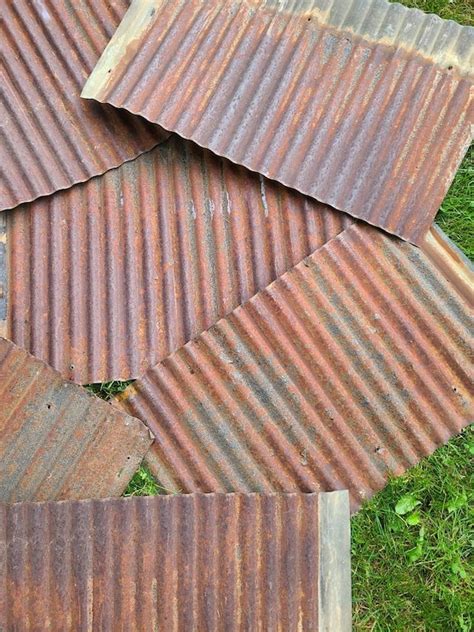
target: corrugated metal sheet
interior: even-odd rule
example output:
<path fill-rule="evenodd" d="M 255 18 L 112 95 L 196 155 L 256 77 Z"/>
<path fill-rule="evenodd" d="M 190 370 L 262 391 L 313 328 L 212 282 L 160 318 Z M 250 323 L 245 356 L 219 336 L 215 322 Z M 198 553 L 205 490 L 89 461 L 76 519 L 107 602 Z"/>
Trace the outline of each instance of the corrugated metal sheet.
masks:
<path fill-rule="evenodd" d="M 470 309 L 453 287 L 418 248 L 365 226 L 353 226 L 292 269 L 227 317 L 145 374 L 125 391 L 120 398 L 127 410 L 147 423 L 157 440 L 147 457 L 155 475 L 168 490 L 197 491 L 307 491 L 349 488 L 354 510 L 365 499 L 384 486 L 389 475 L 399 475 L 463 428 L 474 417 L 470 398 L 472 349 Z"/>
<path fill-rule="evenodd" d="M 83 389 L 65 381 L 55 371 L 10 342 L 0 337 L 0 501 L 13 502 L 27 500 L 94 498 L 121 494 L 138 467 L 151 442 L 150 434 L 140 421 L 129 416 Z"/>
<path fill-rule="evenodd" d="M 81 89 L 129 5 L 129 0 L 3 0 L 0 4 L 0 56 L 1 60 L 0 103 L 0 211 L 81 182 L 133 158 L 156 145 L 165 136 L 161 130 L 128 113 L 86 102 L 79 98 Z"/>
<path fill-rule="evenodd" d="M 4 326 L 8 337 L 60 371 L 65 376 L 83 383 L 136 377 L 212 325 L 353 222 L 351 218 L 223 160 L 176 137 L 139 158 L 86 183 L 7 212 L 8 287 L 8 321 Z"/>
<path fill-rule="evenodd" d="M 474 268 L 471 262 L 437 225 L 433 225 L 426 237 L 421 247 L 424 252 L 433 262 L 438 269 L 465 300 L 472 306 L 474 306 Z"/>
<path fill-rule="evenodd" d="M 348 499 L 345 493 L 322 495 L 199 495 L 35 504 L 0 505 L 0 548 L 4 562 L 0 566 L 0 585 L 7 588 L 0 593 L 0 629 L 22 632 L 40 628 L 55 631 L 110 631 L 127 630 L 177 632 L 266 631 L 349 632 L 351 628 L 350 603 L 350 556 Z M 320 563 L 330 553 L 343 563 L 326 570 L 342 589 L 344 619 L 341 624 L 334 618 L 318 621 L 331 600 L 318 590 L 326 578 L 320 578 Z"/>
<path fill-rule="evenodd" d="M 235 162 L 413 242 L 420 244 L 436 213 L 470 141 L 474 112 L 472 97 L 474 29 L 379 0 L 135 0 L 83 90 L 82 96 L 128 109 Z"/>

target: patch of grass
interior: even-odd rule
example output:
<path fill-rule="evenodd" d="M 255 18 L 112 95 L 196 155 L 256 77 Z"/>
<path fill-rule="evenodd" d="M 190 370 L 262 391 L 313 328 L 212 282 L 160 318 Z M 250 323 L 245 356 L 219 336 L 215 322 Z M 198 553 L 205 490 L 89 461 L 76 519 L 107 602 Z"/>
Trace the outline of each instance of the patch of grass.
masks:
<path fill-rule="evenodd" d="M 352 519 L 352 545 L 354 629 L 359 631 L 386 632 L 450 631 L 471 632 L 474 628 L 474 428 L 473 425 L 403 476 L 394 479 Z"/>
<path fill-rule="evenodd" d="M 472 261 L 474 257 L 474 147 L 472 145 L 459 169 L 451 187 L 444 201 L 436 218 L 436 222 Z"/>
<path fill-rule="evenodd" d="M 466 25 L 474 25 L 474 6 L 471 0 L 389 0 L 392 2 L 398 2 L 406 6 L 419 9 L 427 13 L 434 13 L 445 19 L 450 19 Z"/>
<path fill-rule="evenodd" d="M 123 494 L 123 496 L 152 496 L 165 493 L 165 491 L 158 483 L 148 469 L 143 464 L 135 474 Z"/>
<path fill-rule="evenodd" d="M 110 382 L 102 383 L 91 384 L 84 386 L 89 390 L 97 395 L 104 400 L 108 400 L 112 398 L 116 395 L 124 391 L 128 385 L 133 382 L 133 380 L 125 381 L 119 381 L 115 380 Z"/>

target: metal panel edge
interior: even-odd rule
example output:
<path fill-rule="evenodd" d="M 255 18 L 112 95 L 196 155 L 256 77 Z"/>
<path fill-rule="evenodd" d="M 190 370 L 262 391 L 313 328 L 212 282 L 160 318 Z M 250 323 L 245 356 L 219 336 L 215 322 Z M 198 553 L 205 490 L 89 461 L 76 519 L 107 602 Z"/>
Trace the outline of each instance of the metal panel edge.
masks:
<path fill-rule="evenodd" d="M 331 492 L 319 493 L 319 540 L 320 570 L 319 593 L 319 632 L 350 632 L 352 628 L 351 565 L 350 508 L 348 490 Z"/>
<path fill-rule="evenodd" d="M 469 259 L 438 225 L 434 224 L 430 229 L 425 238 L 421 248 L 424 252 L 456 290 L 472 307 L 474 304 L 474 265 Z"/>
<path fill-rule="evenodd" d="M 7 241 L 8 237 L 6 213 L 0 213 L 0 337 L 5 337 L 7 328 L 8 291 L 8 246 Z"/>

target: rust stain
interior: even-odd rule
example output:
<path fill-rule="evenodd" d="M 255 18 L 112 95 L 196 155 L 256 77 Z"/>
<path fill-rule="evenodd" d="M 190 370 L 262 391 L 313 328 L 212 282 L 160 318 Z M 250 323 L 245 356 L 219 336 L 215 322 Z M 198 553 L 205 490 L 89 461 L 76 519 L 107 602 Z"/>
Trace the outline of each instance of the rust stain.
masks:
<path fill-rule="evenodd" d="M 311 491 L 349 488 L 353 509 L 384 486 L 389 476 L 399 475 L 449 439 L 473 419 L 471 392 L 472 341 L 470 307 L 421 249 L 365 226 L 353 226 L 315 252 L 243 305 L 149 371 L 121 396 L 121 405 L 148 425 L 157 440 L 147 458 L 154 473 L 166 489 L 185 491 Z"/>
<path fill-rule="evenodd" d="M 86 102 L 79 98 L 80 90 L 130 4 L 126 0 L 3 0 L 0 4 L 0 56 L 2 60 L 2 78 L 0 82 L 0 211 L 86 180 L 121 164 L 152 148 L 169 134 L 128 113 Z"/>
<path fill-rule="evenodd" d="M 76 385 L 63 380 L 57 372 L 5 339 L 0 339 L 0 501 L 11 502 L 39 500 L 97 498 L 121 494 L 140 464 L 152 441 L 149 432 L 142 423 Z"/>
<path fill-rule="evenodd" d="M 415 243 L 421 243 L 471 141 L 474 120 L 472 60 L 474 53 L 474 30 L 380 0 L 369 2 L 338 0 L 327 1 L 225 0 L 135 0 L 84 88 L 81 96 L 124 108 L 252 170 Z"/>
<path fill-rule="evenodd" d="M 31 630 L 39 620 L 43 628 L 53 631 L 154 630 L 181 632 L 257 630 L 299 632 L 350 631 L 350 575 L 349 512 L 346 492 L 332 494 L 289 494 L 277 495 L 213 494 L 71 502 L 0 505 L 0 549 L 4 552 L 0 573 L 0 583 L 7 588 L 0 600 L 0 629 Z M 335 619 L 327 618 L 327 605 L 339 610 L 345 620 L 339 627 L 326 627 Z M 328 584 L 328 580 L 339 582 L 340 594 L 319 593 L 320 586 Z M 337 566 L 327 566 L 328 549 L 336 553 Z"/>
<path fill-rule="evenodd" d="M 75 381 L 85 383 L 134 378 L 201 333 L 352 223 L 352 218 L 229 163 L 176 137 L 146 154 L 99 177 L 55 195 L 6 212 L 6 248 L 0 242 L 0 284 L 2 248 L 6 249 L 5 279 L 6 297 L 0 300 L 0 319 L 9 338 Z"/>

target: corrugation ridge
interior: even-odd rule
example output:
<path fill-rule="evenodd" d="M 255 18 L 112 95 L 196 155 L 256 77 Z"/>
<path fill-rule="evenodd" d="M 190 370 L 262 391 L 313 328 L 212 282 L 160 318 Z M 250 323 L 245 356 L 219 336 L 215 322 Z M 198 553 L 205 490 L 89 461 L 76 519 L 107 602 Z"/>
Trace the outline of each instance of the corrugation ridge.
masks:
<path fill-rule="evenodd" d="M 416 243 L 423 238 L 469 142 L 469 77 L 461 77 L 451 56 L 443 69 L 429 55 L 433 43 L 430 39 L 443 42 L 440 24 L 451 34 L 451 26 L 428 16 L 420 33 L 432 35 L 418 40 L 420 50 L 425 47 L 426 57 L 407 49 L 405 38 L 410 31 L 405 15 L 416 15 L 385 3 L 332 3 L 314 14 L 323 20 L 312 22 L 311 2 L 285 11 L 285 5 L 257 1 L 237 5 L 225 0 L 210 7 L 199 0 L 193 0 L 185 8 L 163 1 L 140 5 L 135 2 L 85 87 L 82 95 L 123 107 L 192 140 L 218 154 Z M 330 29 L 327 22 L 336 6 L 342 30 Z M 354 17 L 363 38 L 346 31 Z M 459 27 L 459 32 L 472 33 L 470 50 L 474 52 L 474 29 Z M 435 147 L 441 147 L 434 165 L 427 162 Z M 368 189 L 366 181 L 379 182 L 376 188 Z M 453 128 L 456 134 L 456 143 L 448 137 Z M 444 90 L 435 90 L 437 82 L 443 81 Z M 427 93 L 437 92 L 428 105 Z M 339 185 L 329 185 L 336 173 Z M 420 81 L 425 88 L 422 95 L 417 88 Z M 386 46 L 391 37 L 398 46 Z M 140 14 L 140 19 L 133 23 L 133 16 Z M 419 189 L 428 178 L 429 186 Z M 151 18 L 145 13 L 152 6 Z M 367 177 L 359 177 L 362 168 Z M 279 82 L 280 90 L 272 89 Z"/>
<path fill-rule="evenodd" d="M 42 180 L 38 186 L 51 187 L 50 171 L 43 164 L 49 156 L 43 156 L 44 149 L 39 142 L 42 140 L 49 144 L 49 139 L 45 135 L 44 128 L 34 120 L 33 126 L 27 122 L 18 119 L 13 121 L 12 125 L 9 129 L 7 134 L 6 129 L 2 130 L 2 136 L 5 144 L 8 148 L 11 156 L 19 166 L 18 169 L 19 174 L 10 174 L 2 167 L 2 179 L 6 179 L 10 183 L 9 185 L 13 191 L 21 186 L 22 180 L 19 176 L 24 176 L 28 190 L 32 192 L 31 195 L 36 195 L 35 186 L 37 186 L 37 181 Z M 38 159 L 26 168 L 24 157 L 25 153 L 30 150 L 38 152 Z M 6 99 L 6 95 L 1 93 L 0 98 L 4 107 L 6 117 L 8 112 L 13 111 L 14 107 Z M 34 171 L 35 183 L 28 179 L 28 170 Z M 56 161 L 56 155 L 51 159 L 53 163 Z M 22 141 L 26 146 L 26 148 L 22 146 Z M 1 164 L 7 164 L 6 161 Z"/>
<path fill-rule="evenodd" d="M 196 61 L 192 56 L 192 52 L 187 44 L 190 35 L 193 36 L 193 31 L 198 33 L 198 41 L 205 41 L 207 32 L 220 12 L 217 5 L 203 5 L 201 9 L 198 9 L 189 21 L 183 25 L 174 27 L 172 25 L 169 31 L 174 30 L 173 39 L 173 46 L 179 46 L 182 51 L 182 55 L 180 59 L 179 68 L 186 68 L 186 74 L 192 76 L 190 73 L 196 65 Z M 183 94 L 177 96 L 176 92 L 179 88 L 179 74 L 173 74 L 170 87 L 170 102 L 172 103 L 181 98 L 189 98 L 190 94 L 190 89 L 186 90 Z M 147 77 L 141 77 L 138 84 L 133 92 L 141 95 L 140 84 L 144 85 Z M 162 72 L 165 73 L 169 70 L 172 60 L 171 54 L 166 65 L 160 66 Z M 183 3 L 183 11 L 179 13 L 186 15 L 186 3 Z M 155 62 L 159 49 L 153 53 L 153 63 Z M 165 49 L 165 37 L 166 33 L 163 32 L 162 45 Z M 178 116 L 186 116 L 185 112 L 180 112 Z M 201 20 L 201 13 L 206 13 L 205 17 Z M 158 79 L 157 78 L 152 85 L 158 85 Z M 217 42 L 220 43 L 220 36 Z M 196 74 L 192 73 L 197 78 Z"/>
<path fill-rule="evenodd" d="M 244 111 L 242 118 L 231 124 L 227 115 L 227 103 L 222 99 L 219 106 L 214 105 L 214 113 L 218 120 L 227 119 L 228 123 L 229 142 L 226 151 L 235 158 L 234 163 L 243 161 L 246 154 L 236 152 L 236 144 L 242 150 L 253 136 L 248 126 L 252 125 L 258 117 L 258 110 L 268 111 L 269 99 L 283 90 L 278 72 L 285 73 L 287 69 L 279 63 L 279 49 L 288 49 L 288 43 L 284 40 L 285 31 L 291 29 L 292 23 L 291 18 L 278 29 L 279 38 L 274 50 L 268 51 L 266 36 L 270 35 L 276 18 L 276 15 L 264 25 L 264 31 L 259 33 L 260 40 L 253 48 L 250 61 L 244 59 L 249 40 L 244 39 L 245 33 L 240 33 L 233 59 L 226 50 L 227 64 L 223 64 L 220 73 L 225 76 L 227 67 L 233 67 L 234 73 L 233 85 L 226 87 L 232 92 L 234 102 L 238 102 Z M 204 127 L 205 134 L 211 134 L 209 142 L 211 147 L 223 133 L 218 127 L 211 128 L 208 119 L 203 121 L 203 115 L 208 111 L 202 107 L 201 117 L 197 121 L 195 116 L 190 125 L 196 132 Z M 214 74 L 215 70 L 209 65 L 207 76 L 215 75 L 212 80 L 214 93 L 208 98 L 218 102 L 219 76 Z M 179 118 L 172 119 L 171 125 L 177 129 L 187 127 L 186 112 L 179 114 Z M 252 80 L 252 67 L 259 64 L 260 81 L 257 86 Z M 286 51 L 290 56 L 288 66 L 298 51 L 296 46 L 291 52 Z M 199 87 L 199 73 L 195 72 L 195 82 Z M 271 64 L 276 73 L 276 77 L 268 71 Z M 252 31 L 253 22 L 248 20 L 249 30 Z M 230 28 L 224 25 L 222 30 L 225 34 Z M 173 105 L 173 98 L 168 99 Z M 246 137 L 240 138 L 244 132 Z M 162 114 L 167 114 L 165 108 Z"/>
<path fill-rule="evenodd" d="M 292 433 L 279 436 L 272 455 L 279 467 L 292 467 L 295 486 L 302 487 L 294 458 L 283 445 L 287 439 L 296 447 L 305 422 L 315 427 L 317 449 L 329 454 L 331 434 L 345 437 L 339 453 L 330 453 L 329 468 L 320 462 L 322 472 L 311 470 L 315 487 L 340 476 L 350 487 L 353 507 L 357 507 L 363 497 L 380 489 L 389 473 L 399 474 L 469 422 L 467 379 L 469 346 L 467 306 L 420 251 L 370 228 L 352 226 L 207 331 L 147 373 L 145 392 L 140 379 L 124 393 L 124 402 L 133 407 L 147 406 L 147 398 L 159 403 L 164 393 L 180 404 L 170 418 L 162 408 L 160 424 L 180 434 L 198 419 L 206 440 L 195 441 L 190 434 L 184 450 L 213 456 L 206 464 L 206 477 L 214 462 L 217 477 L 224 464 L 229 465 L 243 452 L 242 463 L 251 464 L 250 456 L 257 460 L 256 473 L 267 476 L 269 485 L 278 488 L 272 470 L 268 471 L 251 434 L 246 438 L 245 425 L 250 423 L 256 431 L 262 423 L 263 440 L 270 446 L 271 432 L 284 430 L 280 418 L 293 425 Z M 320 384 L 346 426 L 341 429 L 333 411 L 327 420 L 313 403 L 319 395 L 317 385 L 321 372 L 327 375 L 326 365 L 337 373 L 335 387 Z M 246 441 L 231 447 L 237 452 L 230 457 L 217 438 L 214 421 L 219 420 L 219 433 L 241 432 Z M 458 334 L 452 334 L 447 317 L 452 310 L 459 311 Z M 317 431 L 323 422 L 329 441 Z M 171 367 L 180 367 L 177 372 L 173 369 L 174 382 L 167 377 Z M 152 428 L 157 420 L 142 417 Z M 164 458 L 178 459 L 178 455 L 164 453 Z M 328 361 L 319 353 L 322 348 L 329 357 Z M 170 475 L 179 478 L 182 473 L 178 470 Z M 292 397 L 300 392 L 301 400 Z"/>
<path fill-rule="evenodd" d="M 122 167 L 51 197 L 7 212 L 7 245 L 9 261 L 7 335 L 61 372 L 66 378 L 85 383 L 137 377 L 241 304 L 353 222 L 350 217 L 223 160 L 184 141 L 176 138 Z"/>
<path fill-rule="evenodd" d="M 431 313 L 437 317 L 443 324 L 443 331 L 447 331 L 448 340 L 458 341 L 470 323 L 469 314 L 466 313 L 466 302 L 460 297 L 453 293 L 452 284 L 444 276 L 437 266 L 433 265 L 421 249 L 407 249 L 402 256 L 394 243 L 387 242 L 386 249 L 398 270 L 407 278 L 411 267 L 416 266 L 421 272 L 419 281 L 422 289 L 420 301 L 426 304 L 434 294 L 442 297 L 443 301 L 437 304 Z"/>
<path fill-rule="evenodd" d="M 283 171 L 288 181 L 295 179 L 297 188 L 306 188 L 310 186 L 324 186 L 325 182 L 334 181 L 334 173 L 339 173 L 344 166 L 347 171 L 347 162 L 337 149 L 347 144 L 355 154 L 362 154 L 367 162 L 380 140 L 376 138 L 377 127 L 374 123 L 377 119 L 377 108 L 383 108 L 384 99 L 389 100 L 394 89 L 390 81 L 391 75 L 402 74 L 399 68 L 388 68 L 383 77 L 383 83 L 370 73 L 371 66 L 382 65 L 383 61 L 380 49 L 363 49 L 349 56 L 344 49 L 345 65 L 336 71 L 332 83 L 334 87 L 325 98 L 324 107 L 320 107 L 316 126 L 314 112 L 309 109 L 307 122 L 312 128 L 311 133 L 301 137 L 301 146 L 295 145 L 285 158 L 290 170 L 283 164 L 277 168 Z M 299 168 L 295 168 L 294 160 L 298 152 L 314 156 L 318 163 L 317 177 L 312 171 L 314 167 L 309 160 Z M 335 184 L 332 188 L 335 201 L 343 193 Z M 362 147 L 354 142 L 364 131 Z M 313 109 L 318 103 L 318 96 L 308 103 Z M 340 42 L 340 47 L 347 49 L 347 43 Z M 354 63 L 359 55 L 360 59 L 357 65 Z M 367 118 L 371 124 L 367 130 Z M 349 181 L 343 184 L 347 188 Z M 368 146 L 370 150 L 363 151 Z M 315 179 L 315 185 L 310 183 Z M 354 118 L 354 125 L 350 124 Z M 388 96 L 383 93 L 388 91 Z"/>
<path fill-rule="evenodd" d="M 245 481 L 252 480 L 257 489 L 266 490 L 265 476 L 261 471 L 260 463 L 265 464 L 268 460 L 265 452 L 256 455 L 250 454 L 243 459 L 237 456 L 239 448 L 242 448 L 252 431 L 252 419 L 246 410 L 251 404 L 246 402 L 246 407 L 239 406 L 232 398 L 228 384 L 216 381 L 213 370 L 204 371 L 201 379 L 195 368 L 188 368 L 189 372 L 196 373 L 196 381 L 201 383 L 185 393 L 192 392 L 195 401 L 201 402 L 204 422 L 206 424 L 213 420 L 213 435 L 218 446 L 227 453 L 229 462 L 236 472 L 242 471 L 232 477 L 228 490 L 237 488 L 243 483 L 245 488 Z M 192 345 L 187 347 L 182 362 L 191 362 L 190 366 L 199 367 L 205 363 L 213 366 L 217 372 L 221 367 L 217 363 L 217 356 L 213 353 L 212 342 L 207 340 L 204 344 L 206 349 Z M 231 415 L 240 412 L 244 419 L 245 435 L 240 424 L 233 427 L 229 434 L 220 429 L 219 417 L 224 410 Z M 217 409 L 211 405 L 205 408 L 203 402 L 207 402 L 207 392 L 218 392 L 225 409 L 220 407 Z M 288 484 L 288 480 L 283 471 L 277 470 L 276 476 Z M 203 435 L 203 445 L 209 444 L 208 427 Z M 198 388 L 197 394 L 193 393 Z"/>
<path fill-rule="evenodd" d="M 86 76 L 92 69 L 108 39 L 101 27 L 106 20 L 115 20 L 114 28 L 128 6 L 127 0 L 118 0 L 113 14 L 98 5 L 93 9 L 91 0 L 82 0 L 74 6 L 55 1 L 43 5 L 6 0 L 1 9 L 4 40 L 3 48 L 6 72 L 9 79 L 1 94 L 1 100 L 5 105 L 8 94 L 15 99 L 4 111 L 4 136 L 17 139 L 8 152 L 3 152 L 3 168 L 0 206 L 2 210 L 87 180 L 136 156 L 160 142 L 163 137 L 162 131 L 141 120 L 109 107 L 102 107 L 75 99 Z M 18 108 L 15 101 L 31 104 L 30 109 Z M 82 56 L 85 46 L 93 45 L 93 50 Z M 89 28 L 84 28 L 82 22 L 85 17 Z M 12 40 L 12 27 L 16 34 Z M 102 153 L 95 150 L 102 146 Z"/>
<path fill-rule="evenodd" d="M 181 496 L 177 503 L 179 510 L 177 532 L 179 544 L 178 548 L 177 573 L 178 585 L 176 591 L 178 597 L 176 630 L 196 630 L 196 621 L 195 617 L 196 607 L 196 587 L 198 571 L 197 557 L 198 549 L 198 535 L 196 531 L 196 497 L 191 495 Z M 228 560 L 225 553 L 222 558 Z"/>
<path fill-rule="evenodd" d="M 254 116 L 249 117 L 246 111 L 240 126 L 245 136 L 244 138 L 238 128 L 234 128 L 235 140 L 241 138 L 240 151 L 235 150 L 235 159 L 245 164 L 251 154 L 262 162 L 262 172 L 268 176 L 281 170 L 285 178 L 291 178 L 295 172 L 293 163 L 290 158 L 288 149 L 292 145 L 292 153 L 304 140 L 308 146 L 311 142 L 302 137 L 298 129 L 290 127 L 295 114 L 292 104 L 299 103 L 298 120 L 303 124 L 310 119 L 313 139 L 318 132 L 317 124 L 325 118 L 325 112 L 331 102 L 338 99 L 331 87 L 338 84 L 349 66 L 342 63 L 339 68 L 334 68 L 326 51 L 327 47 L 333 45 L 322 32 L 313 42 L 303 38 L 299 46 L 294 48 L 289 60 L 283 59 L 282 62 L 287 81 L 279 83 L 275 89 L 265 83 L 273 77 L 271 72 L 266 72 L 267 80 L 263 79 L 260 84 L 265 90 L 265 95 L 260 95 L 261 101 L 267 103 L 263 118 L 257 126 L 255 122 L 258 117 L 260 101 L 255 98 L 259 93 L 251 86 L 251 76 L 249 82 L 249 91 L 254 107 Z M 320 81 L 313 95 L 307 90 L 304 79 L 312 64 L 320 69 Z M 300 50 L 304 56 L 303 61 L 299 60 L 298 71 L 291 67 L 291 62 Z M 318 94 L 322 95 L 323 101 L 318 114 L 309 110 L 317 104 Z M 275 135 L 271 138 L 266 132 L 266 126 L 271 122 L 275 124 Z M 348 91 L 338 97 L 342 101 L 346 100 Z M 230 149 L 236 146 L 236 141 L 232 139 Z M 294 136 L 294 146 L 290 136 Z M 244 63 L 242 73 L 246 72 Z M 211 136 L 210 145 L 214 144 Z M 212 133 L 209 127 L 207 132 Z"/>

